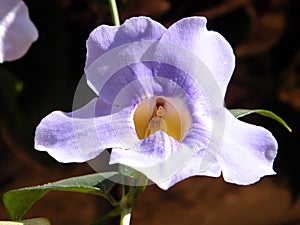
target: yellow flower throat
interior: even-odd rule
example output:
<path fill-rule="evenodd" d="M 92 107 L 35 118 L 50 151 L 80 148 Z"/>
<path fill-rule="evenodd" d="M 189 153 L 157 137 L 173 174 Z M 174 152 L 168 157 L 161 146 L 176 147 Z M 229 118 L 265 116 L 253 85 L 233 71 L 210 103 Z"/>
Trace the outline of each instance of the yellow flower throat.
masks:
<path fill-rule="evenodd" d="M 163 98 L 159 97 L 156 97 L 148 99 L 144 99 L 137 107 L 134 114 L 134 122 L 135 128 L 138 138 L 142 140 L 158 131 L 162 131 L 175 139 L 180 142 L 183 137 L 183 121 L 177 109 L 170 102 Z"/>

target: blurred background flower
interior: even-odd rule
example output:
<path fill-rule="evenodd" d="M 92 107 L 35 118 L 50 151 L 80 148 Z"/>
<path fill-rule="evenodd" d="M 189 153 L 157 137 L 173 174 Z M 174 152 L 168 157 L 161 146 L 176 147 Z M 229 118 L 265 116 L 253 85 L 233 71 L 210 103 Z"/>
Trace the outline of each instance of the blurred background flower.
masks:
<path fill-rule="evenodd" d="M 27 6 L 20 0 L 1 0 L 0 17 L 0 63 L 3 63 L 5 61 L 10 61 L 18 59 L 24 55 L 28 50 L 31 45 L 38 37 L 38 32 L 35 26 L 30 20 Z"/>

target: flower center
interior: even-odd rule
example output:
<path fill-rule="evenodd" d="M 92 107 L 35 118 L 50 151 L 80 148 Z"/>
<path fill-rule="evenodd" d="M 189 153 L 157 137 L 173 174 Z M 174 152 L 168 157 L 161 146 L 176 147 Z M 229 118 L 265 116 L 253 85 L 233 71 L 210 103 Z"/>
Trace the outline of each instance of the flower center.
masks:
<path fill-rule="evenodd" d="M 145 99 L 138 105 L 134 113 L 134 122 L 135 128 L 138 138 L 142 140 L 158 131 L 162 131 L 166 133 L 175 139 L 180 142 L 183 138 L 184 134 L 188 128 L 190 123 L 189 115 L 187 119 L 187 110 L 181 110 L 180 104 L 173 104 L 165 98 L 159 97 L 152 97 L 154 98 Z"/>

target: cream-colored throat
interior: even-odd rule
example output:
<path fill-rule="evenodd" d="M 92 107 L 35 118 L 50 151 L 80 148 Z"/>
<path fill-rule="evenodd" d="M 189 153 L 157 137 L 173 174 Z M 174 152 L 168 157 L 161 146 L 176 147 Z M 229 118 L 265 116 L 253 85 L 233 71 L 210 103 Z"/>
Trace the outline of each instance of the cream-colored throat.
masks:
<path fill-rule="evenodd" d="M 190 125 L 190 121 L 187 109 L 182 108 L 182 103 L 178 102 L 162 97 L 153 97 L 146 99 L 142 100 L 138 105 L 134 113 L 134 122 L 135 128 L 138 138 L 142 140 L 158 131 L 162 131 L 164 132 L 178 141 L 182 141 L 184 134 L 189 126 Z"/>

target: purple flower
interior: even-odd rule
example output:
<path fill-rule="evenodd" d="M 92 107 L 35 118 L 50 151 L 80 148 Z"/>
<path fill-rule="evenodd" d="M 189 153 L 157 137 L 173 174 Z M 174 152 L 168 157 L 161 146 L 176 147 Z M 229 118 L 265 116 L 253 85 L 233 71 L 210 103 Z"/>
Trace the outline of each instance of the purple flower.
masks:
<path fill-rule="evenodd" d="M 222 171 L 224 179 L 228 182 L 244 185 L 254 183 L 264 176 L 274 174 L 272 166 L 277 150 L 277 142 L 270 132 L 261 127 L 238 121 L 224 106 L 224 96 L 235 65 L 235 59 L 232 49 L 228 43 L 220 34 L 206 29 L 206 19 L 202 17 L 193 17 L 182 19 L 167 29 L 160 24 L 146 17 L 137 17 L 125 21 L 123 25 L 111 27 L 106 25 L 100 26 L 93 31 L 87 41 L 87 57 L 85 71 L 88 83 L 98 96 L 83 107 L 71 113 L 56 111 L 44 118 L 36 129 L 35 148 L 42 151 L 46 151 L 59 162 L 82 162 L 92 159 L 108 148 L 112 148 L 110 159 L 110 164 L 119 163 L 132 167 L 141 172 L 163 189 L 167 189 L 176 183 L 191 176 L 200 175 L 219 177 Z"/>
<path fill-rule="evenodd" d="M 20 0 L 1 0 L 0 7 L 0 63 L 3 63 L 5 61 L 10 61 L 18 59 L 24 55 L 28 50 L 32 43 L 37 40 L 38 36 L 38 32 L 36 28 L 29 18 L 28 9 L 24 2 Z"/>

